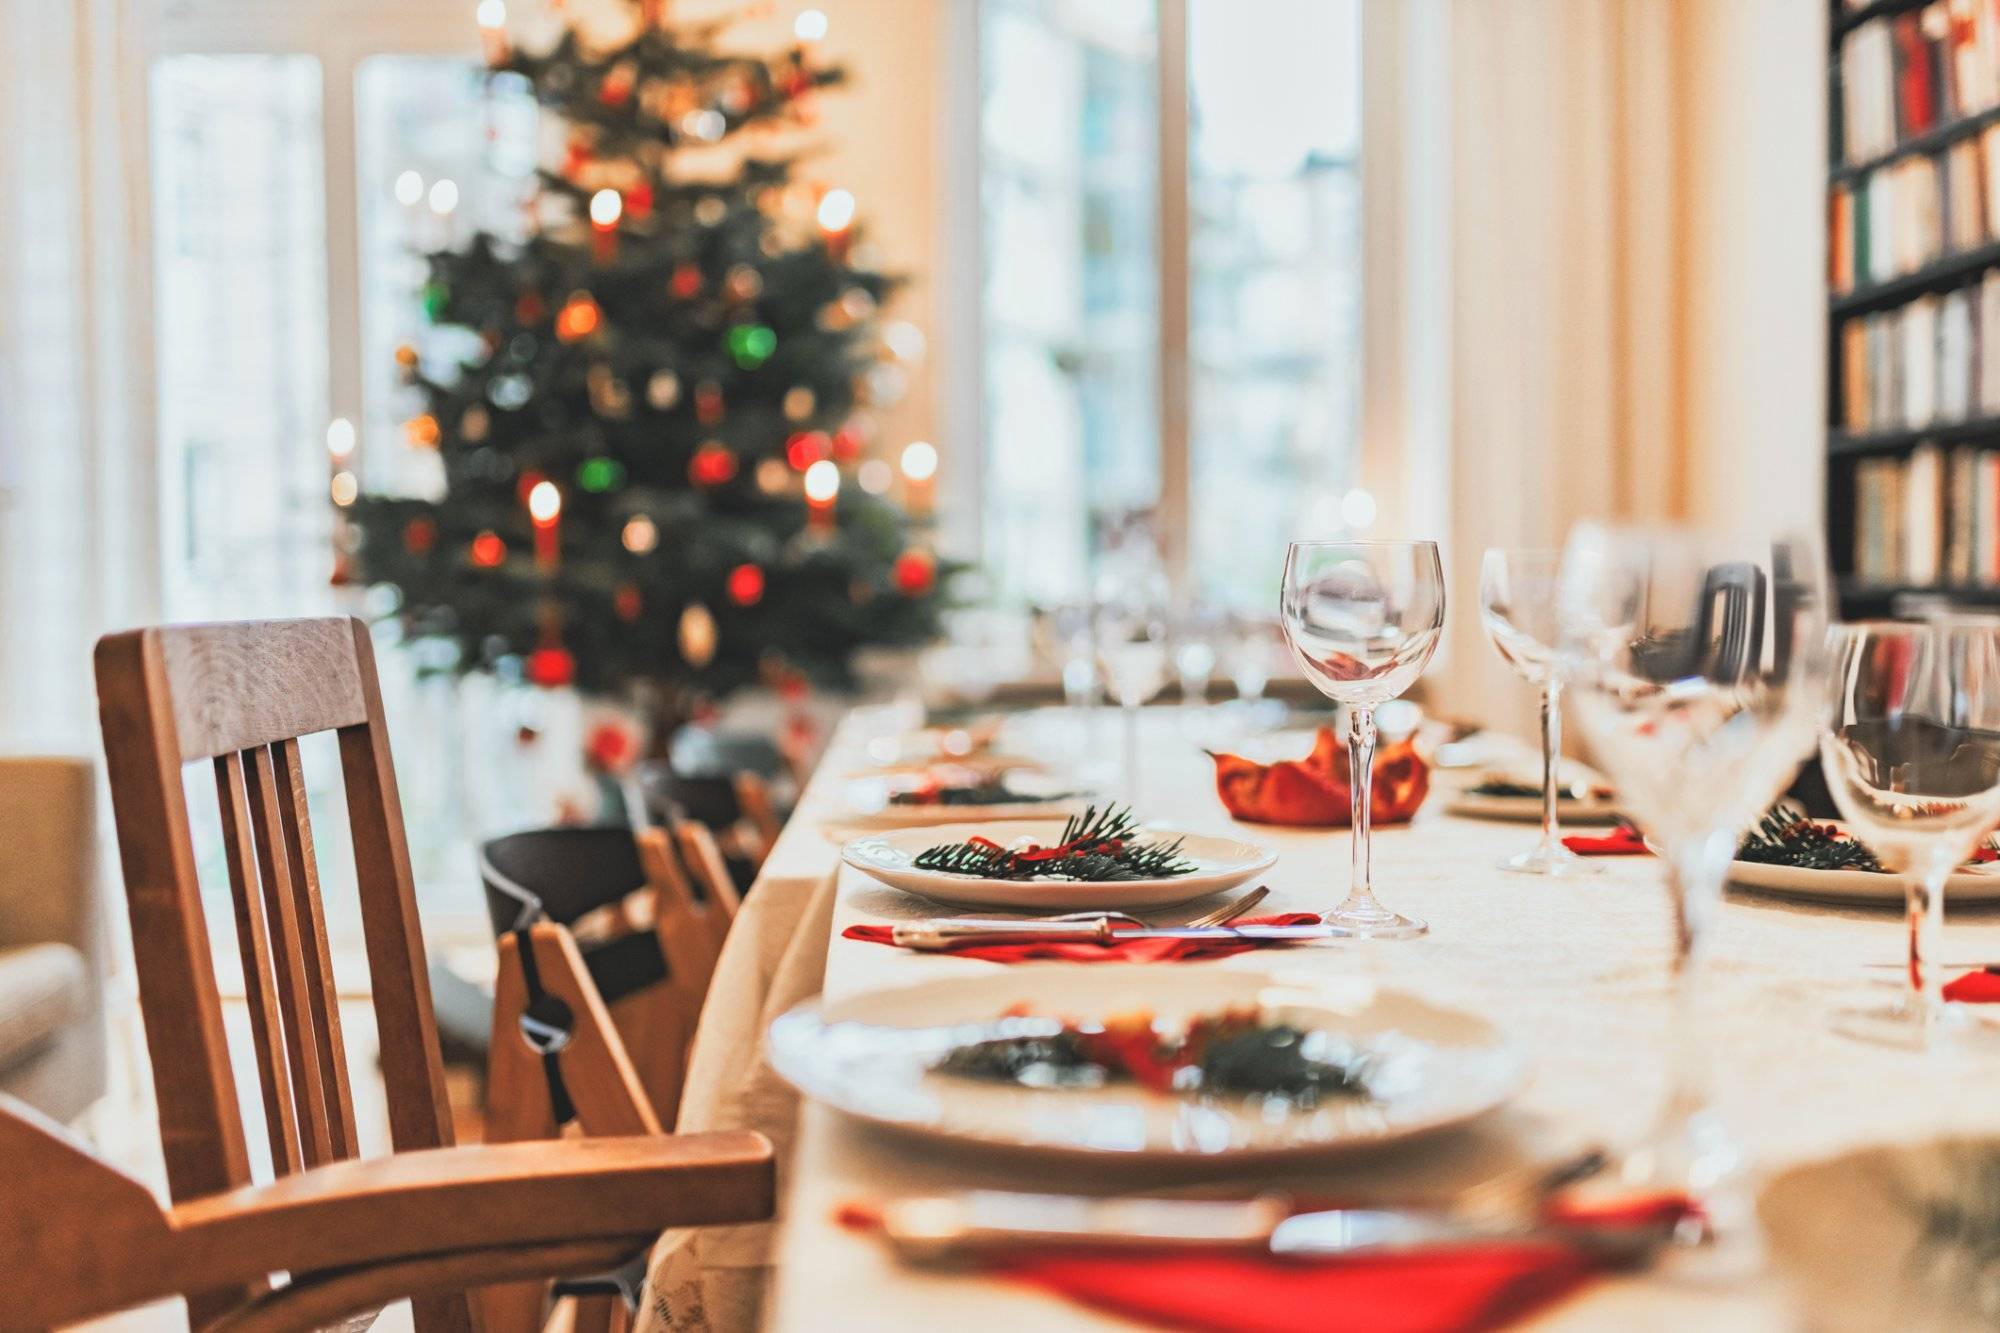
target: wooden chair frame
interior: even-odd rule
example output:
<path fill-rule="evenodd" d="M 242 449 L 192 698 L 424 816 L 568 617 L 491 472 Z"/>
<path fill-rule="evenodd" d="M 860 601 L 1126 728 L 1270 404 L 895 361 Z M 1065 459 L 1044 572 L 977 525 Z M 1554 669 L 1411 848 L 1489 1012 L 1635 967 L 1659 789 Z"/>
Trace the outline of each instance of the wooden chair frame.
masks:
<path fill-rule="evenodd" d="M 244 1329 L 305 1328 L 410 1295 L 421 1333 L 481 1326 L 465 1289 L 494 1281 L 605 1270 L 644 1248 L 664 1227 L 759 1220 L 772 1213 L 774 1188 L 769 1142 L 754 1134 L 663 1136 L 641 1118 L 619 1137 L 454 1147 L 413 887 L 370 635 L 352 618 L 156 628 L 107 636 L 95 652 L 102 722 L 171 1202 L 163 1208 L 139 1182 L 91 1157 L 26 1110 L 0 1104 L 0 1156 L 17 1165 L 0 1186 L 0 1270 L 37 1275 L 5 1310 L 7 1326 L 60 1324 L 167 1295 L 186 1294 L 194 1324 Z M 338 735 L 393 1146 L 392 1155 L 360 1161 L 296 739 L 327 730 Z M 203 760 L 215 770 L 254 1048 L 276 1180 L 252 1184 L 192 846 L 182 768 Z"/>

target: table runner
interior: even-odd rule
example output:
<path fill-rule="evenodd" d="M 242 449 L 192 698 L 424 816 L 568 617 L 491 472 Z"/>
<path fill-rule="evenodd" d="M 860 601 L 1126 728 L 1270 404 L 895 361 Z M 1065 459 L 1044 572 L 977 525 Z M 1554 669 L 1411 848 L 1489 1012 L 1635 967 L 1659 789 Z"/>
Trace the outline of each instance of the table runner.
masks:
<path fill-rule="evenodd" d="M 819 979 L 830 997 L 1000 966 L 830 938 L 850 925 L 916 919 L 931 909 L 850 871 L 829 878 L 838 856 L 816 825 L 838 814 L 840 777 L 862 765 L 870 723 L 860 716 L 844 723 L 728 945 L 702 1021 L 683 1124 L 688 1129 L 750 1125 L 789 1143 L 770 1289 L 761 1315 L 753 1292 L 768 1226 L 701 1236 L 702 1270 L 685 1246 L 663 1246 L 654 1266 L 667 1293 L 701 1275 L 708 1327 L 812 1330 L 1089 1328 L 1130 1326 L 1000 1280 L 912 1273 L 831 1219 L 845 1200 L 930 1189 L 1005 1187 L 1111 1191 L 1148 1182 L 957 1153 L 850 1123 L 812 1104 L 799 1110 L 756 1060 L 762 1023 Z M 1376 830 L 1377 889 L 1392 907 L 1429 919 L 1433 932 L 1419 941 L 1340 943 L 1192 965 L 1364 976 L 1488 1015 L 1531 1052 L 1537 1075 L 1520 1101 L 1479 1126 L 1371 1160 L 1287 1173 L 1282 1183 L 1334 1193 L 1380 1188 L 1449 1189 L 1528 1158 L 1640 1133 L 1656 1106 L 1664 1050 L 1669 914 L 1656 858 L 1605 859 L 1597 877 L 1552 882 L 1500 873 L 1493 863 L 1534 841 L 1533 826 L 1445 817 L 1435 802 L 1411 827 Z M 1962 1076 L 1906 1053 L 1857 1045 L 1827 1030 L 1823 1012 L 1895 981 L 1895 971 L 1860 966 L 1899 957 L 1900 915 L 1733 896 L 1719 917 L 1710 991 L 1719 1103 L 1758 1167 L 1775 1167 L 1861 1143 L 1963 1131 L 2000 1132 L 2000 1102 L 1969 1096 Z M 1144 816 L 1269 842 L 1281 852 L 1264 912 L 1308 909 L 1333 902 L 1346 886 L 1346 833 L 1231 825 L 1216 799 L 1209 764 L 1178 710 L 1156 709 L 1143 719 Z M 1706 1327 L 1707 1333 L 1791 1328 L 1796 1317 L 1772 1280 L 1704 1291 L 1656 1274 L 1604 1283 L 1533 1322 L 1534 1329 Z M 2000 917 L 1952 912 L 1945 948 L 1952 957 L 2000 957 Z M 1089 723 L 1105 752 L 1115 752 L 1114 718 Z M 656 1290 L 644 1320 L 649 1328 L 703 1326 L 663 1320 Z M 1233 1189 L 1279 1183 L 1274 1177 L 1233 1177 Z"/>

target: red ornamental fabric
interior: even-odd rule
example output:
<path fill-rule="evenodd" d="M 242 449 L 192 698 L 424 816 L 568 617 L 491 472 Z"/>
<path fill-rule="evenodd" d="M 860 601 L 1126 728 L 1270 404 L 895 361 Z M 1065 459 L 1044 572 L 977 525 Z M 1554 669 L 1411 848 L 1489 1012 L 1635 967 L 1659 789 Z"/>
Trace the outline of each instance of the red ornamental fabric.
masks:
<path fill-rule="evenodd" d="M 1177 962 L 1226 957 L 1266 945 L 1249 941 L 1160 939 L 1154 938 L 1104 945 L 1091 940 L 958 948 L 953 955 L 1004 963 L 1055 960 L 1073 962 Z M 884 925 L 854 925 L 843 931 L 843 938 L 886 944 L 892 943 L 892 927 Z M 1309 925 L 1320 920 L 1315 914 L 1303 912 L 1248 918 L 1234 924 L 1280 925 Z"/>
<path fill-rule="evenodd" d="M 1233 818 L 1250 822 L 1298 826 L 1343 827 L 1351 823 L 1350 768 L 1346 747 L 1331 727 L 1320 728 L 1315 748 L 1305 759 L 1262 764 L 1231 754 L 1213 753 L 1218 795 Z M 1371 820 L 1383 824 L 1404 822 L 1413 817 L 1429 790 L 1429 766 L 1408 739 L 1378 747 L 1371 786 Z"/>

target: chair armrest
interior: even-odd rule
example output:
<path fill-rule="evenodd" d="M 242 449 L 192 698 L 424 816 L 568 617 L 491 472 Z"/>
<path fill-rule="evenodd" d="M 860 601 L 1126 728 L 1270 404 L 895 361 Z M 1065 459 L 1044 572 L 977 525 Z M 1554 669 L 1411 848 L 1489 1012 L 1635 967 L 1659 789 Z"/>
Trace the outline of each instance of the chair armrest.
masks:
<path fill-rule="evenodd" d="M 188 1202 L 168 1211 L 176 1265 L 185 1288 L 196 1289 L 282 1268 L 298 1275 L 429 1254 L 652 1235 L 671 1227 L 748 1222 L 770 1218 L 776 1205 L 772 1145 L 759 1133 L 717 1133 L 520 1142 L 404 1152 L 385 1157 L 327 1164 L 274 1181 Z"/>

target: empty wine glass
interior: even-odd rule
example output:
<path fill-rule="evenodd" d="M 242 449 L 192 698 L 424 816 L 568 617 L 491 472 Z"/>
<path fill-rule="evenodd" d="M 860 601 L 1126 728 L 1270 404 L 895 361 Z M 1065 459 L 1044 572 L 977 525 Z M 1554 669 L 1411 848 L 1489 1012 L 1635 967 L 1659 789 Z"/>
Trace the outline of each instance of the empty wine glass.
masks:
<path fill-rule="evenodd" d="M 1746 1198 L 1734 1188 L 1739 1155 L 1709 1106 L 1702 973 L 1727 870 L 1744 831 L 1783 790 L 1813 745 L 1826 688 L 1827 577 L 1818 541 L 1810 535 L 1736 538 L 1684 530 L 1646 530 L 1585 524 L 1570 536 L 1560 570 L 1559 607 L 1571 712 L 1630 812 L 1664 853 L 1675 923 L 1668 1095 L 1651 1140 L 1624 1160 L 1630 1182 L 1682 1189 L 1703 1198 L 1720 1235 L 1748 1216 Z"/>
<path fill-rule="evenodd" d="M 1108 692 L 1120 706 L 1123 717 L 1123 749 L 1124 797 L 1128 805 L 1136 805 L 1139 797 L 1138 728 L 1139 709 L 1165 686 L 1169 664 L 1165 618 L 1158 608 L 1142 600 L 1108 604 L 1099 610 L 1095 627 L 1096 652 Z"/>
<path fill-rule="evenodd" d="M 1500 862 L 1500 869 L 1518 873 L 1561 876 L 1598 873 L 1602 868 L 1571 852 L 1563 843 L 1558 818 L 1561 752 L 1560 700 L 1562 681 L 1557 595 L 1560 553 L 1552 550 L 1523 550 L 1492 548 L 1483 555 L 1480 582 L 1480 617 L 1490 642 L 1504 661 L 1541 692 L 1542 752 L 1542 832 L 1538 845 Z"/>
<path fill-rule="evenodd" d="M 1384 908 L 1372 891 L 1370 805 L 1375 745 L 1374 708 L 1403 694 L 1419 677 L 1435 652 L 1443 626 L 1445 593 L 1438 547 L 1429 541 L 1327 541 L 1290 544 L 1281 591 L 1281 622 L 1288 646 L 1305 675 L 1323 695 L 1348 706 L 1351 795 L 1351 879 L 1348 897 L 1323 919 L 1359 938 L 1408 938 L 1424 933 L 1426 924 Z"/>
<path fill-rule="evenodd" d="M 1888 1045 L 1927 1047 L 1945 1014 L 1937 960 L 1946 880 L 2000 819 L 2000 673 L 2000 627 L 1877 622 L 1835 626 L 1829 635 L 1833 707 L 1819 738 L 1822 764 L 1829 791 L 1853 833 L 1906 882 L 1907 990 L 1898 1004 L 1839 1013 L 1833 1025 L 1847 1035 Z"/>

